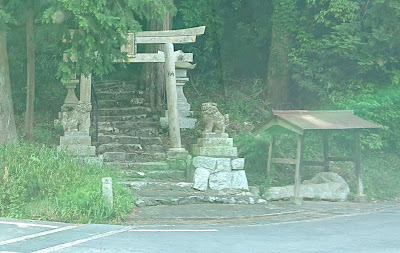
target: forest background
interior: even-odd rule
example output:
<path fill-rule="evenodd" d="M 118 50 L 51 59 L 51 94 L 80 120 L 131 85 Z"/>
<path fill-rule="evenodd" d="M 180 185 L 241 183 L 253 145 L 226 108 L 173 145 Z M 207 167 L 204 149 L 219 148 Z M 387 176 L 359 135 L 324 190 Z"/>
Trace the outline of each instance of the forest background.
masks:
<path fill-rule="evenodd" d="M 150 103 L 155 110 L 162 112 L 165 102 L 160 66 L 113 64 L 111 54 L 120 56 L 119 46 L 124 40 L 121 32 L 128 31 L 178 29 L 206 25 L 206 32 L 196 43 L 175 48 L 194 53 L 197 68 L 190 72 L 190 81 L 185 88 L 187 97 L 198 117 L 202 102 L 217 102 L 221 111 L 230 114 L 231 121 L 229 130 L 239 148 L 240 155 L 245 157 L 250 182 L 266 187 L 291 183 L 293 168 L 277 167 L 272 177 L 266 178 L 265 169 L 269 140 L 268 133 L 256 139 L 249 131 L 269 117 L 272 109 L 339 109 L 354 110 L 355 114 L 382 126 L 380 131 L 365 131 L 362 137 L 366 186 L 366 193 L 373 198 L 392 199 L 400 196 L 400 173 L 398 152 L 400 148 L 400 2 L 396 0 L 158 0 L 75 1 L 20 0 L 0 0 L 0 123 L 0 143 L 15 140 L 12 128 L 3 124 L 10 115 L 14 115 L 19 136 L 51 146 L 56 145 L 62 130 L 54 128 L 53 123 L 66 95 L 66 90 L 62 84 L 74 72 L 93 73 L 95 80 L 111 78 L 121 80 L 136 80 L 145 88 Z M 351 147 L 347 144 L 350 137 L 334 135 L 332 141 L 336 153 L 347 152 Z M 315 159 L 321 156 L 317 136 L 311 136 L 305 155 Z M 336 164 L 337 171 L 347 180 L 355 182 L 351 164 Z M 279 152 L 285 156 L 295 147 L 290 136 L 281 142 Z M 200 124 L 195 131 L 184 131 L 185 144 L 193 142 L 201 130 Z M 64 52 L 79 55 L 79 64 L 61 62 Z M 70 28 L 81 30 L 80 36 L 66 39 L 72 43 L 61 43 Z M 8 69 L 12 97 L 12 108 L 5 106 L 11 98 L 6 96 Z M 306 177 L 316 173 L 315 168 L 305 168 Z M 158 50 L 154 47 L 138 50 Z"/>

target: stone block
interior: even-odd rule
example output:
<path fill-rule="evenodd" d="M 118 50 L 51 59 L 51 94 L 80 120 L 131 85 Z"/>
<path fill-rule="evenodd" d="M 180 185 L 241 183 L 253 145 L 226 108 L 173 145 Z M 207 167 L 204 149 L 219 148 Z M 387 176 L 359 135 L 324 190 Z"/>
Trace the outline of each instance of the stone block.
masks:
<path fill-rule="evenodd" d="M 232 169 L 233 170 L 242 170 L 244 169 L 245 159 L 243 158 L 238 158 L 236 159 L 232 159 L 231 163 Z"/>
<path fill-rule="evenodd" d="M 220 146 L 229 147 L 233 147 L 233 139 L 231 138 L 199 138 L 197 142 L 198 146 L 203 147 L 213 147 Z"/>
<path fill-rule="evenodd" d="M 196 168 L 200 168 L 200 167 L 208 169 L 210 172 L 214 172 L 215 171 L 217 159 L 212 157 L 198 156 L 196 157 L 194 157 L 192 161 L 193 161 L 193 166 Z"/>
<path fill-rule="evenodd" d="M 81 156 L 95 156 L 96 152 L 96 147 L 92 146 L 71 145 L 70 145 L 68 146 L 57 146 L 57 150 L 59 151 L 62 150 L 68 150 L 71 154 Z"/>
<path fill-rule="evenodd" d="M 182 148 L 183 149 L 170 149 L 167 151 L 167 155 L 168 159 L 174 159 L 183 160 L 187 160 L 188 156 L 188 151 Z"/>
<path fill-rule="evenodd" d="M 195 171 L 193 179 L 193 188 L 197 190 L 203 191 L 207 190 L 208 186 L 209 176 L 210 178 L 210 173 L 208 169 L 204 168 L 197 168 Z"/>
<path fill-rule="evenodd" d="M 64 146 L 77 145 L 91 146 L 91 137 L 89 136 L 83 136 L 69 135 L 67 136 L 60 136 L 60 146 Z"/>
<path fill-rule="evenodd" d="M 231 159 L 229 158 L 219 158 L 215 159 L 217 160 L 216 164 L 215 173 L 222 172 L 231 172 Z"/>
<path fill-rule="evenodd" d="M 219 173 L 214 173 L 210 174 L 209 181 L 209 188 L 213 190 L 221 190 L 228 189 L 230 188 L 231 180 L 231 172 L 217 172 Z"/>
<path fill-rule="evenodd" d="M 246 175 L 244 170 L 233 170 L 231 174 L 231 188 L 234 189 L 249 190 L 247 179 Z"/>
<path fill-rule="evenodd" d="M 228 138 L 228 134 L 226 133 L 204 133 L 203 136 L 203 138 Z"/>
<path fill-rule="evenodd" d="M 193 155 L 200 156 L 220 157 L 237 157 L 238 153 L 237 152 L 237 147 L 200 147 L 196 145 L 193 145 L 192 151 L 193 153 Z"/>

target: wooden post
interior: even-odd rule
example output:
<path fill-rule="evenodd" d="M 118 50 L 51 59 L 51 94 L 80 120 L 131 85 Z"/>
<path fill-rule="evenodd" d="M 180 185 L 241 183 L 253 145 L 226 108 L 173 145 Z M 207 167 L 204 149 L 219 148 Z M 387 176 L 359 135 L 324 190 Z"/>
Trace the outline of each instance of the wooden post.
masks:
<path fill-rule="evenodd" d="M 173 54 L 174 54 L 174 47 L 172 43 L 164 43 L 165 59 L 165 65 L 164 70 L 165 68 L 166 86 L 167 99 L 168 117 L 168 122 L 170 138 L 170 149 L 177 151 L 182 151 L 186 150 L 181 147 L 181 140 L 179 122 L 179 118 L 177 102 L 176 79 L 175 66 Z"/>
<path fill-rule="evenodd" d="M 361 162 L 361 158 L 360 139 L 360 132 L 356 130 L 354 134 L 355 142 L 354 152 L 354 156 L 355 160 L 354 159 L 355 165 L 356 174 L 357 180 L 357 193 L 358 197 L 362 198 L 364 197 L 363 188 L 362 175 Z"/>
<path fill-rule="evenodd" d="M 267 165 L 267 176 L 269 176 L 271 170 L 272 162 L 274 154 L 274 151 L 273 153 L 275 146 L 275 136 L 271 136 L 271 142 L 270 142 L 268 158 Z"/>
<path fill-rule="evenodd" d="M 301 178 L 301 172 L 303 164 L 302 162 L 303 158 L 304 146 L 304 134 L 302 135 L 298 135 L 297 154 L 296 163 L 294 189 L 294 195 L 291 200 L 294 204 L 299 205 L 301 204 L 302 200 L 300 196 Z"/>
<path fill-rule="evenodd" d="M 329 133 L 325 132 L 323 132 L 323 147 L 324 165 L 324 170 L 325 172 L 329 172 L 329 163 L 328 159 L 329 155 Z"/>

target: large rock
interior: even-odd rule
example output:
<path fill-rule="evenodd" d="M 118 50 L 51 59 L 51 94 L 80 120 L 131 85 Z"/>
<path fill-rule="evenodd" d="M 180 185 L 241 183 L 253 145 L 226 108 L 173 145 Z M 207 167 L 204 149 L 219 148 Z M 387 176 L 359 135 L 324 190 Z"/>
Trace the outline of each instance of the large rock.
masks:
<path fill-rule="evenodd" d="M 217 173 L 212 173 L 209 178 L 209 185 L 210 189 L 215 190 L 220 190 L 229 189 L 231 184 L 231 172 L 215 172 Z"/>
<path fill-rule="evenodd" d="M 313 179 L 304 181 L 300 188 L 300 197 L 304 198 L 313 199 L 317 199 L 333 201 L 345 201 L 350 193 L 350 190 L 346 182 L 338 174 L 330 172 L 323 172 L 317 174 Z M 292 185 L 281 187 L 271 187 L 263 196 L 268 200 L 277 200 L 292 197 L 294 192 L 294 186 Z"/>
<path fill-rule="evenodd" d="M 347 184 L 343 178 L 336 173 L 330 172 L 319 172 L 321 173 L 317 173 L 311 180 L 305 180 L 304 179 L 303 184 L 319 184 L 332 182 L 344 184 Z"/>
<path fill-rule="evenodd" d="M 193 188 L 198 190 L 203 191 L 207 190 L 210 173 L 208 169 L 204 168 L 197 168 L 195 171 L 193 179 L 194 183 L 193 184 Z"/>
<path fill-rule="evenodd" d="M 248 191 L 249 189 L 246 175 L 244 170 L 233 170 L 231 174 L 231 189 L 237 189 L 244 190 Z"/>

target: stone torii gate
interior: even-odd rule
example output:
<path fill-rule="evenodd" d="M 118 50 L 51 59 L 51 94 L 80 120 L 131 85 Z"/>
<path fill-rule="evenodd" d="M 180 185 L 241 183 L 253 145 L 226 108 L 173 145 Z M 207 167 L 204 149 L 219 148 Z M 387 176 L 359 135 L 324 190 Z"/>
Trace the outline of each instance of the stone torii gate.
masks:
<path fill-rule="evenodd" d="M 181 44 L 194 43 L 197 36 L 203 35 L 205 31 L 205 26 L 178 30 L 158 31 L 149 31 L 126 34 L 127 44 L 121 46 L 121 51 L 127 53 L 129 63 L 164 63 L 165 76 L 166 80 L 167 105 L 168 113 L 167 115 L 170 138 L 170 143 L 169 156 L 175 156 L 186 155 L 187 151 L 182 147 L 181 142 L 178 106 L 178 98 L 176 84 L 176 62 L 184 62 L 188 63 L 193 61 L 193 54 L 180 51 L 174 51 L 174 44 Z M 57 149 L 64 148 L 69 148 L 73 153 L 84 156 L 95 156 L 95 147 L 91 145 L 91 139 L 89 135 L 91 103 L 91 75 L 85 76 L 82 74 L 79 81 L 76 76 L 72 77 L 69 83 L 64 84 L 68 91 L 60 116 L 64 129 L 64 136 L 60 136 L 60 145 Z M 164 44 L 164 52 L 152 53 L 137 53 L 137 44 Z M 74 89 L 80 81 L 80 100 L 75 96 Z M 115 62 L 122 62 L 122 60 L 118 60 Z"/>

